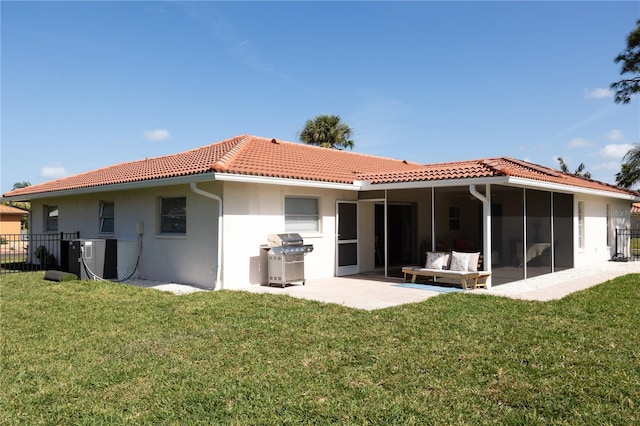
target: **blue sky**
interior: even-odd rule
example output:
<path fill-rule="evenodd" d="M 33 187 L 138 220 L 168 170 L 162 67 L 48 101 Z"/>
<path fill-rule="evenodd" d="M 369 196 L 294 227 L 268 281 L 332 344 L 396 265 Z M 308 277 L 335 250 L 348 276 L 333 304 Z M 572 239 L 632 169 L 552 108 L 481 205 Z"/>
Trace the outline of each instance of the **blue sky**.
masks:
<path fill-rule="evenodd" d="M 1 191 L 5 194 L 15 182 L 29 181 L 34 184 L 114 164 L 181 152 L 245 133 L 295 141 L 306 120 L 320 114 L 337 114 L 354 129 L 355 151 L 427 163 L 506 156 L 558 168 L 556 157 L 561 155 L 573 170 L 583 161 L 594 178 L 611 183 L 630 144 L 640 142 L 640 99 L 623 106 L 615 104 L 607 87 L 621 78 L 614 57 L 624 50 L 626 38 L 640 16 L 639 2 L 123 2 L 0 2 L 1 25 Z"/>

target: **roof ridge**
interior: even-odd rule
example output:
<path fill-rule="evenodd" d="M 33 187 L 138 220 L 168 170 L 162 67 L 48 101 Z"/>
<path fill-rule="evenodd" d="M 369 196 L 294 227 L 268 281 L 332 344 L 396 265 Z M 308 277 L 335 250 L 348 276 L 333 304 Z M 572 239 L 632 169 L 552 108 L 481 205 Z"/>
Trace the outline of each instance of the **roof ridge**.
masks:
<path fill-rule="evenodd" d="M 226 142 L 232 142 L 237 138 L 237 143 L 218 160 L 213 164 L 212 164 L 210 169 L 219 172 L 228 170 L 229 166 L 231 162 L 235 157 L 242 149 L 253 136 L 248 134 L 244 134 L 215 144 L 222 144 Z"/>
<path fill-rule="evenodd" d="M 561 177 L 566 174 L 559 170 L 544 166 L 536 164 L 526 161 L 517 159 L 510 157 L 500 157 L 505 160 L 521 166 L 526 167 L 551 176 L 556 177 Z"/>
<path fill-rule="evenodd" d="M 299 142 L 285 141 L 287 140 L 268 138 L 264 137 L 252 136 L 257 139 L 261 139 L 267 141 L 271 141 L 276 140 L 280 144 L 289 144 L 316 150 L 323 150 L 331 152 L 338 152 L 349 155 L 354 156 L 364 157 L 374 159 L 381 159 L 395 161 L 400 163 L 425 166 L 424 164 L 418 162 L 395 158 L 388 157 L 384 157 L 379 155 L 367 154 L 359 152 L 349 151 L 344 150 L 335 148 L 327 148 L 308 144 Z"/>
<path fill-rule="evenodd" d="M 500 160 L 506 157 L 497 157 L 495 158 L 487 158 L 478 160 L 478 164 L 486 167 L 497 174 L 504 175 L 508 175 L 512 172 L 510 170 L 506 165 L 500 164 Z"/>

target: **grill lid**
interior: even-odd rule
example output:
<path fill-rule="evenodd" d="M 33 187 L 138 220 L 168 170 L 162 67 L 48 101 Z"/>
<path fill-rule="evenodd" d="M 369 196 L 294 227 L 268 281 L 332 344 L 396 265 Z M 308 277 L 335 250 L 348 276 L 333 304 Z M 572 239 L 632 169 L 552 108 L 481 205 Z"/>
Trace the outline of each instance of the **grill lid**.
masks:
<path fill-rule="evenodd" d="M 269 234 L 268 239 L 269 243 L 273 246 L 284 246 L 282 247 L 291 246 L 303 245 L 303 240 L 301 236 L 297 233 L 284 233 L 282 234 Z"/>

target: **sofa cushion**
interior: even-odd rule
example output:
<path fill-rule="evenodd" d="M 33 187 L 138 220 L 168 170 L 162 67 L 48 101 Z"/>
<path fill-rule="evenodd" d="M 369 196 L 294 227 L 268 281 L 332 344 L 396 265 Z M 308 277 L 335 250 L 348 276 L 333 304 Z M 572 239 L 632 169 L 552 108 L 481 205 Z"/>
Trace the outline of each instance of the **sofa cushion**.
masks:
<path fill-rule="evenodd" d="M 449 254 L 441 252 L 428 252 L 426 258 L 425 268 L 430 269 L 442 269 L 448 261 Z"/>
<path fill-rule="evenodd" d="M 480 252 L 477 252 L 473 253 L 469 253 L 469 258 L 468 271 L 473 272 L 477 272 L 478 270 L 478 263 L 480 255 Z"/>
<path fill-rule="evenodd" d="M 469 257 L 470 257 L 468 253 L 464 253 L 452 251 L 451 256 L 451 260 L 449 269 L 453 271 L 469 271 Z"/>

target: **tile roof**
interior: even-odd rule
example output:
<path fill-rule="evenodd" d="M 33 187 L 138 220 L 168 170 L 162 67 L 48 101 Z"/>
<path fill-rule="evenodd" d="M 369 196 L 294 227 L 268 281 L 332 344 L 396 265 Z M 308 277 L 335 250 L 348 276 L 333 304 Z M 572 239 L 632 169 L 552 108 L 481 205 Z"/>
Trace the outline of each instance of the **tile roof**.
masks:
<path fill-rule="evenodd" d="M 5 215 L 27 215 L 30 213 L 26 210 L 7 205 L 3 204 L 0 204 L 0 214 Z"/>
<path fill-rule="evenodd" d="M 424 165 L 423 169 L 413 171 L 397 173 L 390 172 L 366 175 L 361 178 L 375 184 L 421 181 L 477 178 L 486 177 L 504 176 L 527 179 L 541 182 L 573 186 L 589 189 L 614 192 L 639 196 L 638 192 L 619 187 L 598 181 L 577 176 L 547 167 L 508 157 L 495 158 Z"/>
<path fill-rule="evenodd" d="M 4 195 L 10 197 L 79 189 L 208 173 L 221 173 L 351 184 L 355 181 L 368 181 L 373 184 L 509 176 L 627 194 L 639 194 L 619 187 L 564 173 L 557 170 L 506 157 L 425 165 L 413 162 L 318 147 L 249 135 L 242 135 L 214 144 L 172 155 L 119 164 L 56 180 L 15 190 Z"/>

